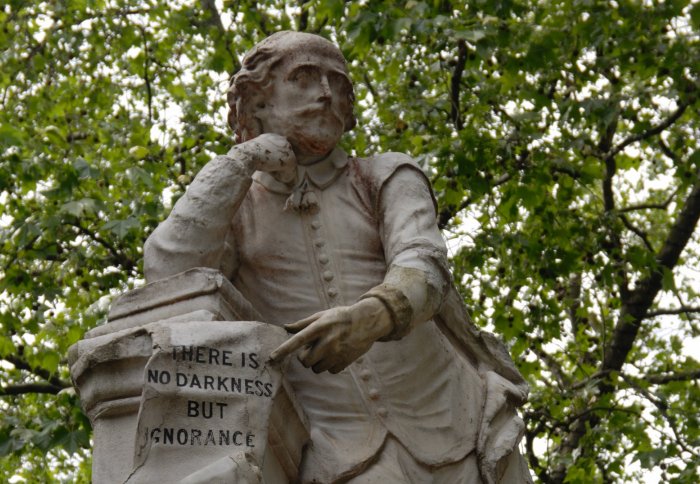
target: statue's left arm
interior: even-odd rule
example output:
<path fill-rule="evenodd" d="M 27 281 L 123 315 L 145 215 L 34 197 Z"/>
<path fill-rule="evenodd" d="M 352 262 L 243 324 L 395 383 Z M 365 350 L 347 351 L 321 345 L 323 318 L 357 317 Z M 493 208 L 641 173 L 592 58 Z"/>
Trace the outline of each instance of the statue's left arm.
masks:
<path fill-rule="evenodd" d="M 393 330 L 381 340 L 399 339 L 407 334 L 413 327 L 432 318 L 440 308 L 449 284 L 450 276 L 447 264 L 447 249 L 436 223 L 436 208 L 428 180 L 415 165 L 407 164 L 399 167 L 380 188 L 379 199 L 380 232 L 388 268 L 386 276 L 382 284 L 367 292 L 362 298 L 375 297 L 384 302 L 392 316 Z"/>
<path fill-rule="evenodd" d="M 273 352 L 272 359 L 277 360 L 301 348 L 298 357 L 303 364 L 317 372 L 328 371 L 336 374 L 367 351 L 374 342 L 399 339 L 409 333 L 413 327 L 430 319 L 440 308 L 449 283 L 449 274 L 446 261 L 446 247 L 436 224 L 436 211 L 428 180 L 416 165 L 409 162 L 406 156 L 406 162 L 393 164 L 395 168 L 385 177 L 376 177 L 380 182 L 376 187 L 376 214 L 388 271 L 382 283 L 369 290 L 353 305 L 328 309 L 285 327 L 290 331 L 298 333 Z M 391 154 L 402 158 L 406 155 Z"/>

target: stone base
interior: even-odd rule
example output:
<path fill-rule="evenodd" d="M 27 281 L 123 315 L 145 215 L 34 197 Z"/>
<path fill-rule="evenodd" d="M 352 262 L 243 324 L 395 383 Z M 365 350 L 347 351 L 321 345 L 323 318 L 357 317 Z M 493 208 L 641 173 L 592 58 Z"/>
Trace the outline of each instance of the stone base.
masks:
<path fill-rule="evenodd" d="M 219 271 L 205 268 L 192 269 L 123 294 L 111 305 L 107 324 L 94 328 L 85 334 L 86 339 L 106 334 L 110 334 L 122 329 L 131 328 L 157 321 L 168 319 L 182 321 L 216 320 L 237 321 L 260 321 L 262 317 Z"/>
<path fill-rule="evenodd" d="M 195 269 L 126 294 L 114 304 L 108 323 L 95 329 L 69 350 L 71 374 L 83 406 L 93 425 L 93 480 L 100 483 L 153 482 L 155 471 L 160 482 L 262 482 L 273 484 L 296 481 L 303 448 L 309 438 L 306 421 L 291 392 L 284 382 L 279 368 L 267 367 L 265 352 L 277 346 L 286 336 L 282 329 L 262 323 L 235 320 L 243 316 L 256 316 L 254 311 L 226 279 L 217 272 L 205 269 Z M 245 429 L 265 440 L 255 447 L 212 448 L 213 452 L 202 446 L 176 448 L 150 436 L 147 450 L 143 451 L 144 432 L 152 432 L 154 415 L 158 418 L 163 408 L 161 425 L 200 427 L 212 424 L 212 420 L 192 420 L 188 398 L 200 403 L 225 407 L 227 414 L 221 413 L 222 428 L 242 429 L 241 416 L 247 416 L 243 422 L 254 422 L 258 410 L 265 412 L 263 428 Z M 226 386 L 227 393 L 194 386 L 175 385 L 175 375 L 191 378 L 192 374 L 236 377 L 237 381 L 270 382 L 269 400 L 252 386 L 233 395 L 233 385 Z M 165 351 L 167 338 L 173 339 L 172 348 L 194 348 L 192 361 L 174 361 L 175 349 Z M 258 358 L 255 368 L 238 364 L 237 356 L 251 351 L 251 342 L 262 343 L 254 351 Z M 168 384 L 163 384 L 165 369 L 161 373 L 161 382 L 152 376 L 146 383 L 145 368 L 164 363 L 167 367 Z M 211 352 L 211 360 L 197 356 L 197 345 Z M 161 407 L 153 407 L 154 398 L 159 399 Z M 184 343 L 189 337 L 191 331 L 192 343 Z"/>

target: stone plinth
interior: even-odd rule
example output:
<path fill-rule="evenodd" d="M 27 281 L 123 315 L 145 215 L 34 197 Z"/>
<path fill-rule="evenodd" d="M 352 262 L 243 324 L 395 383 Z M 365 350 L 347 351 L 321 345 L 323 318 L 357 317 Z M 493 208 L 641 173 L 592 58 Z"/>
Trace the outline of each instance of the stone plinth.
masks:
<path fill-rule="evenodd" d="M 195 269 L 149 285 L 126 294 L 114 303 L 107 324 L 91 331 L 70 350 L 71 375 L 94 429 L 93 480 L 100 483 L 147 482 L 262 482 L 274 484 L 294 481 L 308 433 L 304 418 L 282 376 L 282 368 L 268 363 L 269 353 L 287 337 L 281 328 L 257 322 L 260 318 L 250 305 L 220 273 L 206 269 Z"/>

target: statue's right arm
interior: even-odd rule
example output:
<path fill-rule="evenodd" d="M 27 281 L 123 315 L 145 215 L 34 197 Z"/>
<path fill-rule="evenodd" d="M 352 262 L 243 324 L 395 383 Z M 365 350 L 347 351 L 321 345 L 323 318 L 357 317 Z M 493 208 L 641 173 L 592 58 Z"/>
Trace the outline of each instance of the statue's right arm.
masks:
<path fill-rule="evenodd" d="M 195 267 L 222 269 L 222 260 L 227 244 L 227 235 L 233 218 L 244 198 L 252 182 L 252 175 L 256 169 L 283 172 L 294 168 L 294 157 L 291 147 L 283 137 L 269 134 L 264 135 L 233 147 L 228 154 L 218 156 L 208 163 L 197 175 L 184 194 L 176 203 L 167 219 L 149 236 L 144 247 L 144 271 L 147 282 L 153 282 Z"/>

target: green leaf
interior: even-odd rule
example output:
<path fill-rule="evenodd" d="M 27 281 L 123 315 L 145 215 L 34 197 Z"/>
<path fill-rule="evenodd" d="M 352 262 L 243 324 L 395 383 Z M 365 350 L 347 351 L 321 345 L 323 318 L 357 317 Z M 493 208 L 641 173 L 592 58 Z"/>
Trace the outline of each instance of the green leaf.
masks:
<path fill-rule="evenodd" d="M 18 146 L 22 144 L 26 138 L 25 133 L 11 125 L 2 123 L 0 126 L 0 144 L 8 146 Z"/>
<path fill-rule="evenodd" d="M 41 367 L 47 370 L 52 374 L 57 371 L 60 360 L 59 355 L 55 352 L 50 352 L 43 355 L 41 359 Z"/>
<path fill-rule="evenodd" d="M 73 162 L 73 166 L 76 170 L 81 178 L 89 178 L 96 179 L 100 178 L 100 171 L 90 166 L 84 158 L 78 158 Z"/>
<path fill-rule="evenodd" d="M 61 212 L 69 214 L 79 218 L 85 215 L 90 215 L 95 213 L 97 209 L 98 204 L 94 199 L 88 198 L 84 198 L 79 200 L 74 200 L 66 203 L 61 206 Z"/>
<path fill-rule="evenodd" d="M 676 286 L 675 279 L 673 272 L 667 269 L 668 268 L 663 268 L 662 289 L 665 291 L 671 291 L 675 290 Z"/>
<path fill-rule="evenodd" d="M 137 185 L 140 184 L 144 185 L 150 188 L 154 185 L 152 176 L 145 170 L 140 167 L 130 167 L 127 171 L 129 177 L 133 184 Z"/>
<path fill-rule="evenodd" d="M 694 3 L 691 8 L 689 13 L 692 25 L 697 30 L 695 31 L 700 30 L 700 4 L 698 3 Z"/>
<path fill-rule="evenodd" d="M 636 454 L 636 458 L 644 469 L 653 469 L 666 455 L 665 451 L 661 448 L 657 448 L 649 451 L 640 452 Z"/>
<path fill-rule="evenodd" d="M 61 129 L 54 125 L 50 125 L 42 130 L 43 134 L 48 138 L 49 142 L 59 147 L 67 147 L 65 136 Z"/>
<path fill-rule="evenodd" d="M 149 153 L 149 149 L 143 146 L 132 146 L 129 150 L 129 155 L 138 160 L 145 158 Z"/>
<path fill-rule="evenodd" d="M 140 226 L 138 220 L 132 217 L 127 218 L 122 220 L 112 220 L 105 223 L 102 227 L 102 229 L 111 231 L 114 235 L 120 239 L 125 238 L 127 234 Z"/>
<path fill-rule="evenodd" d="M 472 43 L 476 43 L 487 36 L 486 31 L 478 29 L 474 29 L 472 30 L 454 30 L 454 36 L 459 39 L 465 40 Z"/>

